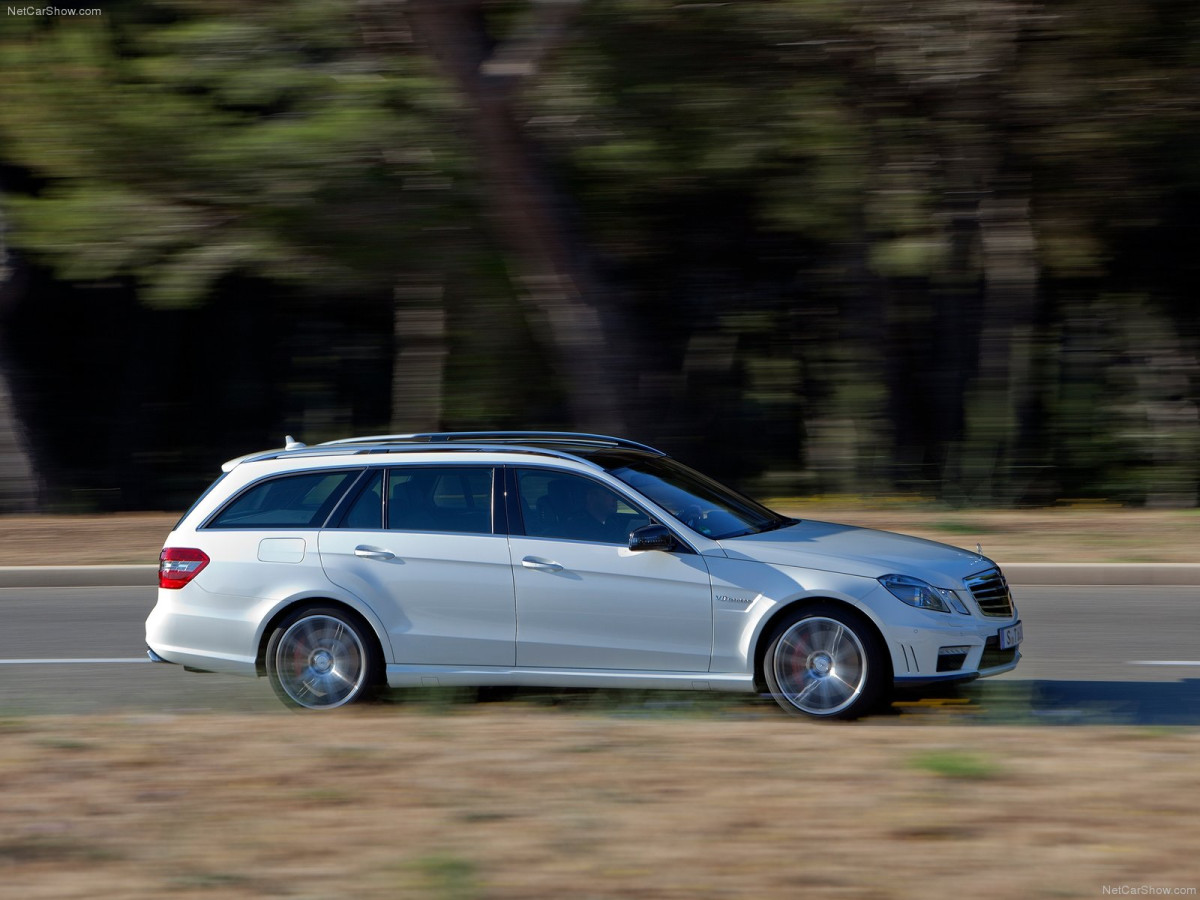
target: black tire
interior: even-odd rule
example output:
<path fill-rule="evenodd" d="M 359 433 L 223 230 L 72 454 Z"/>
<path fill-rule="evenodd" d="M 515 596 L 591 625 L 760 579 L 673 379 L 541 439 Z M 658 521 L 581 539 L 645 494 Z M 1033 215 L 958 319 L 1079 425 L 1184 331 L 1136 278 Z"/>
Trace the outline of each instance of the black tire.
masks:
<path fill-rule="evenodd" d="M 832 604 L 821 604 L 806 607 L 787 617 L 775 627 L 763 659 L 763 673 L 772 697 L 787 712 L 793 715 L 821 719 L 853 719 L 872 711 L 884 695 L 891 678 L 885 667 L 886 656 L 875 630 L 855 611 Z"/>
<path fill-rule="evenodd" d="M 274 693 L 288 706 L 316 710 L 333 709 L 374 697 L 382 682 L 381 658 L 374 635 L 358 616 L 334 606 L 313 606 L 301 609 L 285 617 L 273 631 L 266 648 L 266 671 Z"/>

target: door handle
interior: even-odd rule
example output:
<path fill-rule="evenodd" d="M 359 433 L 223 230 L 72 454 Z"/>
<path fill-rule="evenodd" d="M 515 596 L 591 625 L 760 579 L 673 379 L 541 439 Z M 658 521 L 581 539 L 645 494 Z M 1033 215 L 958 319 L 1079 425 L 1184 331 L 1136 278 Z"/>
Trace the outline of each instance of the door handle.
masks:
<path fill-rule="evenodd" d="M 557 563 L 529 556 L 522 559 L 522 566 L 526 568 L 535 570 L 553 572 L 561 571 L 564 567 Z"/>
<path fill-rule="evenodd" d="M 361 545 L 354 548 L 354 555 L 360 558 L 383 561 L 394 559 L 396 555 L 392 552 L 387 550 Z"/>

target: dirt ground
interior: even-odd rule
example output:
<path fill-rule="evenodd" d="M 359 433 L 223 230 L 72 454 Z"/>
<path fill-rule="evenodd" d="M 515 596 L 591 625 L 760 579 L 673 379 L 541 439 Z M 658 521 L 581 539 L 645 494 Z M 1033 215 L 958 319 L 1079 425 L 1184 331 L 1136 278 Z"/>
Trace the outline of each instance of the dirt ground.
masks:
<path fill-rule="evenodd" d="M 1200 888 L 1194 840 L 1200 832 L 1200 733 L 1194 730 L 888 724 L 811 724 L 760 714 L 691 717 L 608 715 L 492 704 L 433 713 L 383 706 L 339 714 L 0 719 L 0 894 L 24 898 L 420 898 L 460 900 L 861 898 L 867 900 L 1062 898 L 1130 894 L 1145 886 L 1174 891 Z"/>
<path fill-rule="evenodd" d="M 908 533 L 972 549 L 979 543 L 986 554 L 1001 563 L 1051 561 L 1088 562 L 1200 562 L 1200 510 L 1143 510 L 1101 505 L 1029 510 L 944 510 L 908 504 L 783 501 L 772 503 L 773 507 L 790 515 Z M 159 550 L 180 513 L 140 513 L 103 516 L 0 516 L 0 565 L 156 564 Z"/>

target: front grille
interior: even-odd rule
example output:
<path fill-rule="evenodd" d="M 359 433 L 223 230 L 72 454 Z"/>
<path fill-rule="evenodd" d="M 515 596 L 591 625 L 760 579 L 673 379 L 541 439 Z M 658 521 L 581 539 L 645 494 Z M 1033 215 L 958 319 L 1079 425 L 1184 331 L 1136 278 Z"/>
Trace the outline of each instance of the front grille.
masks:
<path fill-rule="evenodd" d="M 998 568 L 993 568 L 984 572 L 968 577 L 965 581 L 983 615 L 989 617 L 1010 618 L 1014 611 L 1013 602 L 1006 579 Z"/>

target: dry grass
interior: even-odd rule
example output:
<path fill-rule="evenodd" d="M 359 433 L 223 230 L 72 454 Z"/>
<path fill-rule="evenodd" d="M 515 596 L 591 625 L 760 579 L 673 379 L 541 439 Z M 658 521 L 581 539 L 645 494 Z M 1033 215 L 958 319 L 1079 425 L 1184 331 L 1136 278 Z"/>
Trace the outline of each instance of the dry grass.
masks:
<path fill-rule="evenodd" d="M 1171 510 L 1135 509 L 1093 504 L 1042 509 L 1004 510 L 940 510 L 899 504 L 856 505 L 821 503 L 780 504 L 791 515 L 906 533 L 971 549 L 979 542 L 986 554 L 999 562 L 1075 562 L 1172 563 L 1200 561 L 1200 509 Z"/>
<path fill-rule="evenodd" d="M 0 566 L 38 565 L 156 564 L 165 538 L 179 518 L 179 513 L 136 513 L 115 515 L 0 515 Z"/>
<path fill-rule="evenodd" d="M 1107 506 L 1086 506 L 1036 510 L 994 510 L 946 511 L 908 504 L 778 501 L 774 507 L 795 516 L 903 532 L 972 549 L 980 542 L 988 555 L 1000 562 L 1072 561 L 1077 562 L 1200 562 L 1200 510 L 1133 510 Z M 70 548 L 69 561 L 75 564 L 155 564 L 164 539 L 178 518 L 178 513 L 142 513 L 104 516 L 0 516 L 0 565 L 63 565 L 65 548 Z"/>
<path fill-rule="evenodd" d="M 1106 886 L 1199 887 L 1194 838 L 1200 833 L 1200 732 L 877 723 L 815 726 L 776 716 L 643 719 L 502 705 L 456 708 L 447 714 L 379 707 L 324 718 L 301 715 L 61 718 L 1 720 L 0 884 L 5 896 L 28 898 L 259 898 L 429 898 L 433 900 L 553 900 L 572 898 L 904 898 L 1098 897 Z"/>

